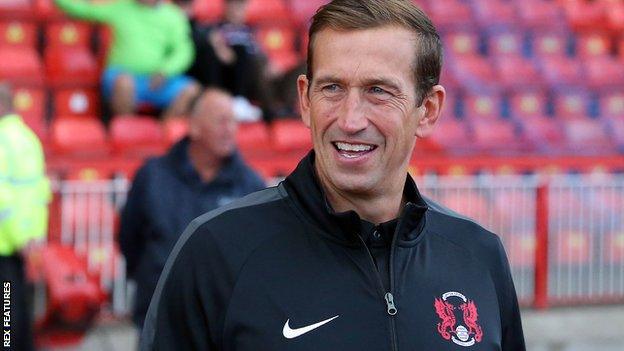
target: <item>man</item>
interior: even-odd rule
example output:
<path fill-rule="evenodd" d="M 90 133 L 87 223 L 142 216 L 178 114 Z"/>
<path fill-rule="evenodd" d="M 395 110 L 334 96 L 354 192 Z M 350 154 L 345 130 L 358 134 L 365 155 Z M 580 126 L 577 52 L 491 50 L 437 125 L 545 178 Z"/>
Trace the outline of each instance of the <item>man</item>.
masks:
<path fill-rule="evenodd" d="M 106 68 L 102 77 L 102 85 L 103 95 L 110 101 L 112 113 L 116 115 L 133 113 L 139 104 L 150 104 L 163 110 L 163 117 L 178 116 L 186 114 L 191 103 L 199 92 L 199 85 L 183 74 L 191 64 L 194 54 L 188 21 L 182 11 L 175 5 L 157 0 L 114 0 L 103 2 L 91 3 L 86 0 L 55 0 L 57 5 L 70 15 L 81 19 L 102 22 L 109 26 L 113 33 L 113 41 L 107 59 Z"/>
<path fill-rule="evenodd" d="M 3 338 L 3 349 L 20 351 L 33 349 L 33 341 L 24 268 L 24 257 L 30 249 L 45 238 L 47 229 L 48 211 L 47 205 L 51 198 L 50 186 L 45 174 L 44 157 L 40 141 L 20 117 L 12 112 L 12 94 L 7 84 L 0 84 L 0 278 L 2 282 L 3 297 L 7 300 L 3 306 L 10 307 L 8 311 L 4 308 L 3 331 L 4 338 L 8 336 L 10 340 Z"/>
<path fill-rule="evenodd" d="M 152 300 L 142 338 L 142 350 L 457 350 L 467 346 L 471 350 L 525 350 L 517 301 L 507 259 L 498 236 L 422 197 L 407 170 L 415 140 L 429 135 L 440 114 L 446 92 L 438 83 L 441 66 L 440 38 L 426 15 L 407 0 L 335 0 L 317 12 L 311 25 L 307 76 L 299 77 L 298 86 L 303 121 L 311 128 L 314 149 L 280 185 L 254 194 L 193 221 L 172 252 Z"/>
<path fill-rule="evenodd" d="M 135 323 L 141 327 L 156 284 L 170 251 L 188 223 L 200 215 L 250 193 L 266 187 L 261 178 L 244 163 L 237 152 L 235 143 L 236 127 L 231 96 L 221 90 L 208 89 L 201 95 L 190 116 L 188 136 L 173 146 L 167 155 L 149 160 L 137 173 L 121 216 L 121 225 L 119 237 L 121 249 L 126 258 L 129 276 L 137 282 L 137 292 L 133 315 Z"/>

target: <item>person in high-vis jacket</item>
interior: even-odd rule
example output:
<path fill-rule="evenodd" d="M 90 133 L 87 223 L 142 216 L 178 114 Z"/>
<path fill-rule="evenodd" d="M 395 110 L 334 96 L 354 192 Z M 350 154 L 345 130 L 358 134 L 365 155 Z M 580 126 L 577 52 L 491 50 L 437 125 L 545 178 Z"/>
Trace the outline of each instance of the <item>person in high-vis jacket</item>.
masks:
<path fill-rule="evenodd" d="M 2 281 L 3 296 L 10 301 L 10 319 L 3 319 L 4 332 L 9 331 L 6 335 L 9 340 L 8 350 L 33 350 L 33 343 L 25 277 L 23 255 L 31 247 L 46 238 L 48 218 L 48 204 L 51 198 L 51 194 L 49 182 L 45 175 L 44 157 L 41 144 L 37 137 L 23 121 L 19 115 L 12 113 L 12 100 L 10 88 L 4 84 L 0 84 L 0 277 Z M 5 337 L 2 346 L 7 346 Z"/>
<path fill-rule="evenodd" d="M 297 80 L 302 120 L 310 127 L 314 148 L 282 183 L 199 217 L 191 223 L 170 255 L 151 302 L 142 335 L 141 350 L 194 350 L 247 351 L 270 350 L 413 351 L 482 350 L 525 351 L 525 346 L 518 303 L 505 251 L 499 237 L 473 222 L 421 196 L 413 179 L 408 175 L 408 166 L 416 140 L 430 135 L 442 109 L 446 92 L 439 82 L 442 60 L 440 37 L 428 17 L 409 0 L 334 0 L 320 9 L 313 17 L 309 32 L 308 71 Z"/>

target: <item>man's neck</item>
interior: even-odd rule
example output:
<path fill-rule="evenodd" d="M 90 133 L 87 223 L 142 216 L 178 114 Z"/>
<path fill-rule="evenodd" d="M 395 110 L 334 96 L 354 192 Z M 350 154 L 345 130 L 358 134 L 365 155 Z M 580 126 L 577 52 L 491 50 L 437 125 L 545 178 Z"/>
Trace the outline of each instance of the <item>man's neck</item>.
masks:
<path fill-rule="evenodd" d="M 405 202 L 403 195 L 404 181 L 393 185 L 386 191 L 373 194 L 356 194 L 342 191 L 333 187 L 331 183 L 324 180 L 322 176 L 318 176 L 319 182 L 325 193 L 327 200 L 336 212 L 343 212 L 351 210 L 355 211 L 361 218 L 375 224 L 379 224 L 389 221 L 398 217 Z"/>
<path fill-rule="evenodd" d="M 202 182 L 208 182 L 214 179 L 222 165 L 223 159 L 218 158 L 201 148 L 201 146 L 191 140 L 189 143 L 188 154 L 191 163 L 201 178 Z"/>

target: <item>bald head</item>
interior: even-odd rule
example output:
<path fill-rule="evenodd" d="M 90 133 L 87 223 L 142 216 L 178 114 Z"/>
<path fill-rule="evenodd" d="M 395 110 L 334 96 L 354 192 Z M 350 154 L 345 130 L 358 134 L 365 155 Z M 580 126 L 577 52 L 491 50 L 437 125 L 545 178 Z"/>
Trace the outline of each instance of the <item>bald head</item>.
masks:
<path fill-rule="evenodd" d="M 1 117 L 12 112 L 13 108 L 12 92 L 9 84 L 4 82 L 0 82 L 0 117 Z"/>
<path fill-rule="evenodd" d="M 221 158 L 227 157 L 234 152 L 236 145 L 236 135 L 237 125 L 234 113 L 233 104 L 233 100 L 230 94 L 222 90 L 214 88 L 209 88 L 202 93 L 196 102 L 191 112 L 189 124 L 189 137 L 193 145 L 201 147 L 203 151 L 211 154 L 216 157 Z"/>

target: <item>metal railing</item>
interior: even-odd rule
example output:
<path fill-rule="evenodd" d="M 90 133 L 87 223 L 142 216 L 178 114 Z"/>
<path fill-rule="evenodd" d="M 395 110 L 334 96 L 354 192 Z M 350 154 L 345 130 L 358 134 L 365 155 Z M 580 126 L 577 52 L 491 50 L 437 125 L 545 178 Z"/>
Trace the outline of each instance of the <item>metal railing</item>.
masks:
<path fill-rule="evenodd" d="M 500 237 L 506 249 L 520 302 L 526 306 L 544 307 L 548 305 L 624 301 L 624 176 L 609 175 L 599 178 L 560 175 L 547 177 L 527 176 L 427 176 L 416 179 L 424 195 L 476 221 Z M 129 182 L 124 179 L 101 181 L 61 181 L 55 186 L 60 205 L 60 241 L 67 245 L 72 245 L 79 254 L 87 255 L 90 269 L 100 275 L 102 288 L 111 293 L 112 312 L 117 315 L 125 315 L 129 308 L 124 259 L 116 248 L 115 237 L 117 215 L 125 200 Z"/>

